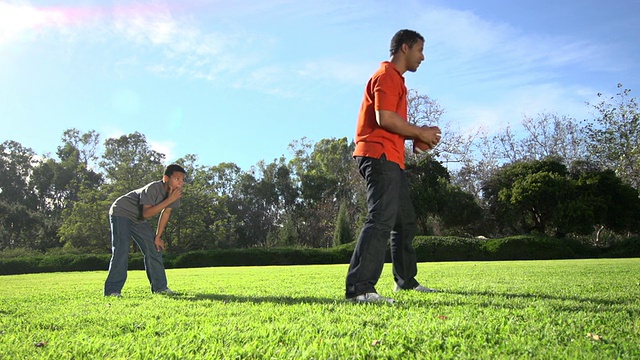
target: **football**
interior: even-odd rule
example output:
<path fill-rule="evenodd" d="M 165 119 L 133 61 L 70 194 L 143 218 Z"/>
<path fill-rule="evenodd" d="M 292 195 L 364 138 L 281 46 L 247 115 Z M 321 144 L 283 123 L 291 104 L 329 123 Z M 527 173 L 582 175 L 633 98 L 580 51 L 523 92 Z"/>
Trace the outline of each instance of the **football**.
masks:
<path fill-rule="evenodd" d="M 432 147 L 428 144 L 419 140 L 420 139 L 414 139 L 413 142 L 413 152 L 416 154 L 420 154 L 424 153 L 424 152 L 432 149 Z M 440 138 L 440 133 L 438 133 L 436 137 Z"/>
<path fill-rule="evenodd" d="M 413 152 L 416 154 L 421 154 L 425 152 L 426 151 L 431 150 L 431 146 L 428 144 L 421 141 L 417 139 L 416 138 L 413 142 Z"/>

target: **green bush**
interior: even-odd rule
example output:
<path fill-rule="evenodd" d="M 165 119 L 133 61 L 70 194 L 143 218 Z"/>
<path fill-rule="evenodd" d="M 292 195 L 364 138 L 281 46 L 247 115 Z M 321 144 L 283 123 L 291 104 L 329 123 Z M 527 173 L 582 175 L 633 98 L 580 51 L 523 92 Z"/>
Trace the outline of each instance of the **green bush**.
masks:
<path fill-rule="evenodd" d="M 68 271 L 91 271 L 96 270 L 96 266 L 104 265 L 103 269 L 107 269 L 109 263 L 110 255 L 100 255 L 90 254 L 92 255 L 78 256 L 71 256 L 68 265 Z"/>
<path fill-rule="evenodd" d="M 570 239 L 560 239 L 541 236 L 515 236 L 513 237 L 498 239 L 490 239 L 482 244 L 482 249 L 488 254 L 488 258 L 495 260 L 537 260 L 560 259 L 572 259 L 582 257 L 589 251 L 578 241 Z"/>
<path fill-rule="evenodd" d="M 485 252 L 481 247 L 482 243 L 488 240 L 482 239 L 455 237 L 418 236 L 414 241 L 414 247 L 416 251 L 419 262 L 428 261 L 468 261 L 489 260 Z"/>
<path fill-rule="evenodd" d="M 640 257 L 640 238 L 636 237 L 618 241 L 607 248 L 594 247 L 571 239 L 559 239 L 540 236 L 520 236 L 498 239 L 483 239 L 456 237 L 435 237 L 420 236 L 413 241 L 418 261 L 463 261 L 564 259 L 602 257 Z M 166 268 L 184 268 L 222 266 L 305 265 L 307 264 L 348 264 L 356 243 L 352 242 L 331 248 L 270 248 L 224 249 L 191 252 L 182 254 L 165 253 L 164 259 Z M 108 270 L 110 254 L 70 254 L 66 253 L 16 257 L 8 258 L 0 257 L 0 275 L 46 272 L 85 271 Z M 144 265 L 142 253 L 129 253 L 128 265 L 130 270 L 144 270 Z M 390 262 L 390 250 L 386 251 L 386 261 Z"/>
<path fill-rule="evenodd" d="M 4 275 L 21 274 L 42 272 L 39 267 L 39 257 L 17 257 L 15 258 L 0 258 L 0 275 Z"/>
<path fill-rule="evenodd" d="M 353 249 L 354 244 L 346 244 L 337 247 L 326 249 L 300 248 L 260 248 L 238 249 L 227 249 L 203 251 L 196 251 L 178 255 L 171 263 L 170 267 L 181 268 L 219 266 L 251 266 L 284 265 L 325 264 L 348 263 Z"/>
<path fill-rule="evenodd" d="M 634 237 L 617 241 L 613 243 L 610 247 L 603 251 L 600 257 L 615 258 L 625 258 L 640 257 L 640 237 Z"/>
<path fill-rule="evenodd" d="M 0 259 L 3 258 L 21 258 L 38 256 L 42 255 L 42 252 L 30 249 L 22 248 L 14 248 L 10 249 L 5 249 L 1 251 L 0 252 Z"/>

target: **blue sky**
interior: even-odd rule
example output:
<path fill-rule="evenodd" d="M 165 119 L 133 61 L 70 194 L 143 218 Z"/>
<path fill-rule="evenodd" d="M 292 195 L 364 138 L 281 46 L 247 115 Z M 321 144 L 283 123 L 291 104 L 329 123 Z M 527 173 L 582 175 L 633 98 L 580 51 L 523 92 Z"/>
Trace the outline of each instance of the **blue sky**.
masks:
<path fill-rule="evenodd" d="M 473 0 L 409 1 L 332 0 L 144 1 L 26 1 L 0 0 L 0 141 L 15 140 L 39 153 L 54 153 L 66 128 L 98 131 L 103 139 L 139 131 L 156 150 L 166 154 L 168 162 L 186 154 L 197 154 L 201 166 L 232 162 L 247 170 L 261 160 L 269 162 L 282 155 L 290 159 L 288 144 L 305 136 L 314 142 L 324 138 L 352 138 L 365 83 L 381 61 L 387 60 L 390 39 L 398 29 L 415 29 L 426 38 L 425 60 L 416 73 L 406 73 L 406 85 L 438 101 L 446 112 L 442 120 L 465 132 L 481 127 L 491 131 L 519 124 L 522 117 L 549 111 L 583 120 L 593 113 L 584 102 L 596 100 L 596 93 L 614 94 L 618 83 L 640 93 L 640 21 L 640 1 L 566 0 L 481 1 Z"/>

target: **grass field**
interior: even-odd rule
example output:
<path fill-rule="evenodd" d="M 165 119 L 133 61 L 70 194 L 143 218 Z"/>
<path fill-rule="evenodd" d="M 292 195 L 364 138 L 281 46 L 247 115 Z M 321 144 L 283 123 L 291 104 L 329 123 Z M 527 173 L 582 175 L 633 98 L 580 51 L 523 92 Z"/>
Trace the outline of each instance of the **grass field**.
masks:
<path fill-rule="evenodd" d="M 640 259 L 602 259 L 595 260 L 420 263 L 418 278 L 423 284 L 444 290 L 434 294 L 407 292 L 394 294 L 390 263 L 386 265 L 377 289 L 382 295 L 395 297 L 397 304 L 350 304 L 342 299 L 347 265 L 271 267 L 235 267 L 168 270 L 169 286 L 180 294 L 173 296 L 151 295 L 144 271 L 131 271 L 121 298 L 103 297 L 101 292 L 106 272 L 30 274 L 0 277 L 0 359 L 349 359 L 410 359 L 414 358 L 457 359 L 531 358 L 540 359 L 640 359 Z"/>

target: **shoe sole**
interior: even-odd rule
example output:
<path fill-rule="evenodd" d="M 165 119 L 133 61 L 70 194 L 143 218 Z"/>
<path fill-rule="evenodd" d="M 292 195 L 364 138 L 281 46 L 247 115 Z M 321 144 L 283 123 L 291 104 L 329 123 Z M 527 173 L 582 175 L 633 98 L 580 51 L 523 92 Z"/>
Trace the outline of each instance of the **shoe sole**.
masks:
<path fill-rule="evenodd" d="M 358 300 L 354 298 L 347 298 L 346 301 L 351 303 L 364 304 L 385 304 L 383 303 L 390 304 L 395 304 L 396 301 L 393 299 L 388 299 L 368 300 Z"/>

